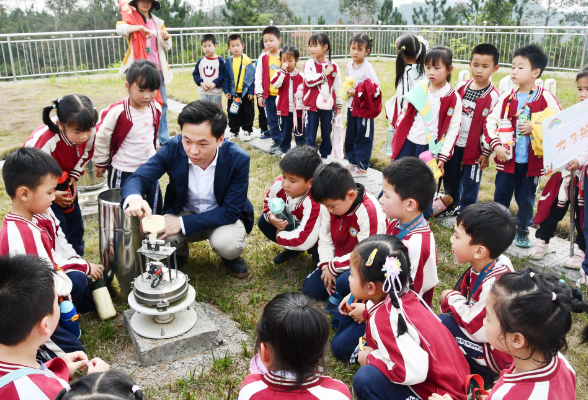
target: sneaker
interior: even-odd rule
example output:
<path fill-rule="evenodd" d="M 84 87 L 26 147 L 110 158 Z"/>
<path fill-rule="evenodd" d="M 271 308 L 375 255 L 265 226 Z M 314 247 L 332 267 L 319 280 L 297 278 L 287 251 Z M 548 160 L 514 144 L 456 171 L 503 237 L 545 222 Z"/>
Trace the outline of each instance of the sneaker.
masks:
<path fill-rule="evenodd" d="M 233 260 L 229 260 L 222 258 L 224 268 L 227 268 L 227 272 L 235 278 L 242 279 L 246 278 L 249 274 L 247 265 L 241 257 L 237 257 L 239 258 Z"/>
<path fill-rule="evenodd" d="M 226 137 L 227 140 L 232 141 L 233 141 L 238 138 L 238 133 L 230 132 L 231 133 L 227 136 Z"/>
<path fill-rule="evenodd" d="M 582 250 L 577 250 L 572 257 L 567 260 L 564 264 L 564 267 L 569 268 L 567 269 L 579 270 L 582 268 L 582 264 L 584 260 L 585 256 L 584 252 L 580 251 Z"/>
<path fill-rule="evenodd" d="M 515 241 L 516 246 L 523 248 L 529 248 L 533 247 L 533 246 L 530 239 L 528 235 L 528 229 L 527 232 L 521 232 L 517 231 L 515 239 L 516 243 Z"/>
<path fill-rule="evenodd" d="M 352 171 L 356 169 L 357 167 L 351 164 L 348 164 L 346 168 L 350 171 Z"/>
<path fill-rule="evenodd" d="M 286 154 L 284 153 L 279 149 L 274 153 L 273 154 L 273 155 L 279 158 L 284 158 L 282 157 Z"/>
<path fill-rule="evenodd" d="M 245 131 L 244 133 L 243 131 L 242 139 L 244 142 L 248 142 L 252 140 L 252 133 L 250 132 Z"/>
<path fill-rule="evenodd" d="M 269 153 L 273 155 L 274 154 L 278 151 L 280 151 L 280 146 L 277 144 L 275 143 L 271 145 L 268 151 Z"/>
<path fill-rule="evenodd" d="M 577 286 L 580 287 L 587 284 L 587 281 L 586 274 L 582 268 L 580 271 L 580 278 L 576 283 Z"/>
<path fill-rule="evenodd" d="M 350 170 L 352 177 L 356 178 L 367 177 L 367 170 L 363 170 L 357 167 L 352 170 Z"/>
<path fill-rule="evenodd" d="M 325 308 L 326 313 L 335 314 L 338 310 L 339 305 L 342 300 L 343 299 L 341 295 L 336 292 L 335 291 L 328 299 Z"/>
<path fill-rule="evenodd" d="M 270 131 L 269 129 L 265 131 L 262 131 L 260 137 L 262 139 L 270 139 L 271 137 Z"/>
<path fill-rule="evenodd" d="M 305 253 L 303 251 L 289 250 L 285 250 L 276 256 L 273 260 L 274 264 L 278 265 L 286 262 L 292 259 L 297 257 L 303 253 Z"/>
<path fill-rule="evenodd" d="M 534 260 L 539 260 L 543 259 L 545 255 L 549 252 L 549 244 L 545 242 L 545 241 L 541 239 L 537 239 L 537 240 L 531 251 L 531 255 L 530 258 Z"/>
<path fill-rule="evenodd" d="M 457 217 L 460 213 L 460 206 L 455 207 L 450 205 L 448 208 L 436 216 L 436 218 L 444 218 Z"/>

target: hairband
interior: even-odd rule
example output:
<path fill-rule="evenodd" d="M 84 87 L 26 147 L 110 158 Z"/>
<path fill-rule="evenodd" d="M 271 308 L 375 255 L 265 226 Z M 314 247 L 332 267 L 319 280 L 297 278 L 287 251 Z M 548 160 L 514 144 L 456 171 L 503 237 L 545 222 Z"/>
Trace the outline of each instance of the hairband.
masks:
<path fill-rule="evenodd" d="M 131 392 L 132 390 L 133 394 L 136 394 L 137 391 L 141 391 L 141 388 L 139 386 L 135 385 L 131 388 Z"/>
<path fill-rule="evenodd" d="M 422 46 L 423 46 L 421 41 L 419 40 L 421 39 L 418 39 L 419 45 L 419 50 L 415 58 L 416 58 L 417 60 L 420 55 L 422 50 Z"/>
<path fill-rule="evenodd" d="M 377 247 L 376 249 L 373 250 L 365 264 L 366 267 L 368 267 L 372 266 L 375 257 L 378 251 Z"/>
<path fill-rule="evenodd" d="M 556 301 L 557 297 L 557 294 L 554 292 L 552 292 L 552 301 Z"/>
<path fill-rule="evenodd" d="M 405 48 L 407 47 L 403 46 L 400 48 L 404 51 L 407 49 Z"/>
<path fill-rule="evenodd" d="M 382 288 L 384 292 L 389 293 L 391 289 L 398 299 L 398 292 L 401 291 L 403 286 L 399 279 L 399 276 L 401 272 L 401 264 L 397 257 L 388 257 L 387 255 L 382 271 L 385 272 L 385 278 L 384 283 Z M 396 281 L 398 283 L 399 289 L 397 290 L 395 285 Z"/>

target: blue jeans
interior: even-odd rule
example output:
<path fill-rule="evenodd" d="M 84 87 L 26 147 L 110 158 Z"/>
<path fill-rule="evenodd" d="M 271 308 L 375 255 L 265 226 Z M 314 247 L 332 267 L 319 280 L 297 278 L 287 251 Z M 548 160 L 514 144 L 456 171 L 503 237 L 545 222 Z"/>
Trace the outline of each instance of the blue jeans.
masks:
<path fill-rule="evenodd" d="M 537 189 L 539 182 L 539 177 L 527 177 L 528 164 L 515 163 L 515 169 L 514 173 L 508 173 L 500 171 L 496 172 L 494 201 L 499 203 L 509 208 L 513 193 L 518 207 L 516 218 L 517 227 L 526 228 L 532 225 L 532 220 L 534 212 L 534 206 Z"/>
<path fill-rule="evenodd" d="M 350 164 L 358 167 L 363 170 L 369 169 L 370 161 L 373 147 L 374 135 L 374 120 L 361 118 L 352 116 L 351 110 L 348 110 L 347 125 L 344 145 L 347 158 L 349 160 Z"/>
<path fill-rule="evenodd" d="M 293 126 L 294 118 L 294 113 L 289 113 L 288 117 L 284 116 L 280 117 L 279 120 L 281 123 L 279 127 L 282 134 L 282 139 L 280 143 L 280 149 L 282 153 L 286 153 L 291 147 L 292 137 L 293 135 L 297 146 L 306 144 L 306 140 L 303 134 L 298 135 L 302 128 L 302 118 L 298 118 L 297 123 L 297 128 L 295 131 Z"/>
<path fill-rule="evenodd" d="M 80 257 L 83 257 L 84 253 L 84 242 L 83 238 L 85 230 L 81 211 L 78 200 L 77 194 L 73 203 L 75 208 L 70 212 L 66 214 L 60 206 L 54 203 L 50 206 L 56 217 L 59 221 L 61 229 L 65 235 L 66 239 Z"/>
<path fill-rule="evenodd" d="M 158 140 L 161 144 L 165 144 L 170 138 L 168 127 L 168 119 L 167 115 L 168 105 L 168 101 L 166 87 L 164 83 L 164 79 L 162 71 L 159 71 L 160 75 L 161 83 L 159 89 L 164 103 L 162 109 L 162 113 L 158 133 Z"/>
<path fill-rule="evenodd" d="M 416 144 L 407 139 L 404 144 L 396 158 L 396 160 L 400 159 L 404 157 L 417 157 L 417 159 L 422 152 L 430 150 L 428 145 L 422 145 Z M 433 199 L 424 211 L 423 214 L 426 220 L 428 221 L 433 213 L 433 209 L 432 207 Z"/>
<path fill-rule="evenodd" d="M 306 277 L 303 283 L 303 293 L 314 299 L 321 300 L 330 297 L 321 279 L 322 271 L 323 270 L 317 269 Z M 338 276 L 336 280 L 336 290 L 342 298 L 350 293 L 349 280 L 350 271 L 348 270 Z"/>
<path fill-rule="evenodd" d="M 349 316 L 342 315 L 337 311 L 333 317 L 331 324 L 334 330 L 336 331 L 331 342 L 331 348 L 334 356 L 339 359 L 350 363 L 351 354 L 352 355 L 359 343 L 359 338 L 365 336 L 366 325 L 357 323 Z"/>
<path fill-rule="evenodd" d="M 455 146 L 453 155 L 447 162 L 445 166 L 445 173 L 443 177 L 443 182 L 445 190 L 445 194 L 450 194 L 453 198 L 452 206 L 456 207 L 461 206 L 461 211 L 468 206 L 477 203 L 481 180 L 482 172 L 477 164 L 473 165 L 463 165 L 464 149 L 466 148 Z"/>
<path fill-rule="evenodd" d="M 282 141 L 283 135 L 283 131 L 280 130 L 279 123 L 279 118 L 277 115 L 276 102 L 276 96 L 270 96 L 265 99 L 265 111 L 267 122 L 273 142 L 279 145 Z"/>
<path fill-rule="evenodd" d="M 72 271 L 67 273 L 67 275 L 72 282 L 72 288 L 71 292 L 72 302 L 79 314 L 97 310 L 96 308 L 91 291 L 89 287 L 90 281 L 82 271 Z"/>
<path fill-rule="evenodd" d="M 332 126 L 334 114 L 333 110 L 319 110 L 315 111 L 307 111 L 305 121 L 304 132 L 306 139 L 306 143 L 312 147 L 317 148 L 316 140 L 319 123 L 321 127 L 321 138 L 320 153 L 322 158 L 326 158 L 331 154 L 332 148 L 331 138 Z"/>
<path fill-rule="evenodd" d="M 372 365 L 365 365 L 358 370 L 353 379 L 353 390 L 356 396 L 360 400 L 370 400 L 374 399 L 383 400 L 413 400 L 419 398 L 411 391 L 409 386 L 391 382 L 379 369 Z"/>

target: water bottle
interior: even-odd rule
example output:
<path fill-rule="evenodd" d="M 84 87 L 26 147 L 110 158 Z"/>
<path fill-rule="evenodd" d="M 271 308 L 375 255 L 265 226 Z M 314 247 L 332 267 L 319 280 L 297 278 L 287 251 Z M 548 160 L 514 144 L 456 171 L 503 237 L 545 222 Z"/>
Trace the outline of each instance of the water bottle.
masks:
<path fill-rule="evenodd" d="M 338 95 L 344 100 L 348 100 L 349 99 L 349 95 L 348 90 L 352 88 L 353 88 L 354 82 L 354 78 L 350 76 L 348 76 L 343 83 Z"/>
<path fill-rule="evenodd" d="M 79 325 L 79 313 L 78 315 L 75 307 L 71 301 L 64 300 L 60 304 L 60 325 L 79 339 L 81 335 L 81 331 Z"/>
<path fill-rule="evenodd" d="M 56 188 L 57 191 L 64 191 L 69 192 L 70 196 L 73 197 L 71 191 L 69 184 L 69 176 L 67 172 L 65 171 L 64 170 L 61 176 L 58 181 Z M 64 208 L 62 208 L 64 214 L 68 214 L 72 212 L 75 208 L 74 199 L 72 198 L 69 204 Z"/>
<path fill-rule="evenodd" d="M 390 156 L 392 156 L 392 150 L 391 145 L 393 137 L 395 130 L 395 128 L 390 124 L 388 128 L 387 138 L 385 151 L 385 155 Z"/>
<path fill-rule="evenodd" d="M 281 198 L 275 198 L 269 201 L 269 206 L 270 210 L 275 217 L 284 221 L 288 221 L 288 226 L 284 229 L 287 231 L 291 231 L 297 228 L 297 221 L 291 213 L 289 208 Z"/>
<path fill-rule="evenodd" d="M 116 316 L 116 311 L 113 304 L 110 294 L 108 290 L 106 281 L 104 278 L 92 282 L 89 286 L 92 292 L 93 299 L 100 319 L 103 321 Z"/>
<path fill-rule="evenodd" d="M 426 163 L 432 171 L 434 175 L 434 179 L 438 179 L 442 176 L 442 172 L 441 171 L 437 166 L 437 162 L 431 151 L 427 150 L 419 155 L 419 159 L 420 159 Z"/>

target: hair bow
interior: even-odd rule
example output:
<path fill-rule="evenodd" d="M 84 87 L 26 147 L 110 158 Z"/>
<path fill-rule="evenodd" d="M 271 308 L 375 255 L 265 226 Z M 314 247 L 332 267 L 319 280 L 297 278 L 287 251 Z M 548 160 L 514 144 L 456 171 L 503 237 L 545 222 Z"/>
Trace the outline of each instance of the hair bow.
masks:
<path fill-rule="evenodd" d="M 387 257 L 382 269 L 385 273 L 385 278 L 384 282 L 383 287 L 384 292 L 389 293 L 392 288 L 395 294 L 400 290 L 402 290 L 402 284 L 399 279 L 399 276 L 401 272 L 401 264 L 399 260 L 395 257 Z M 398 284 L 398 290 L 396 289 L 395 282 L 399 283 Z"/>

